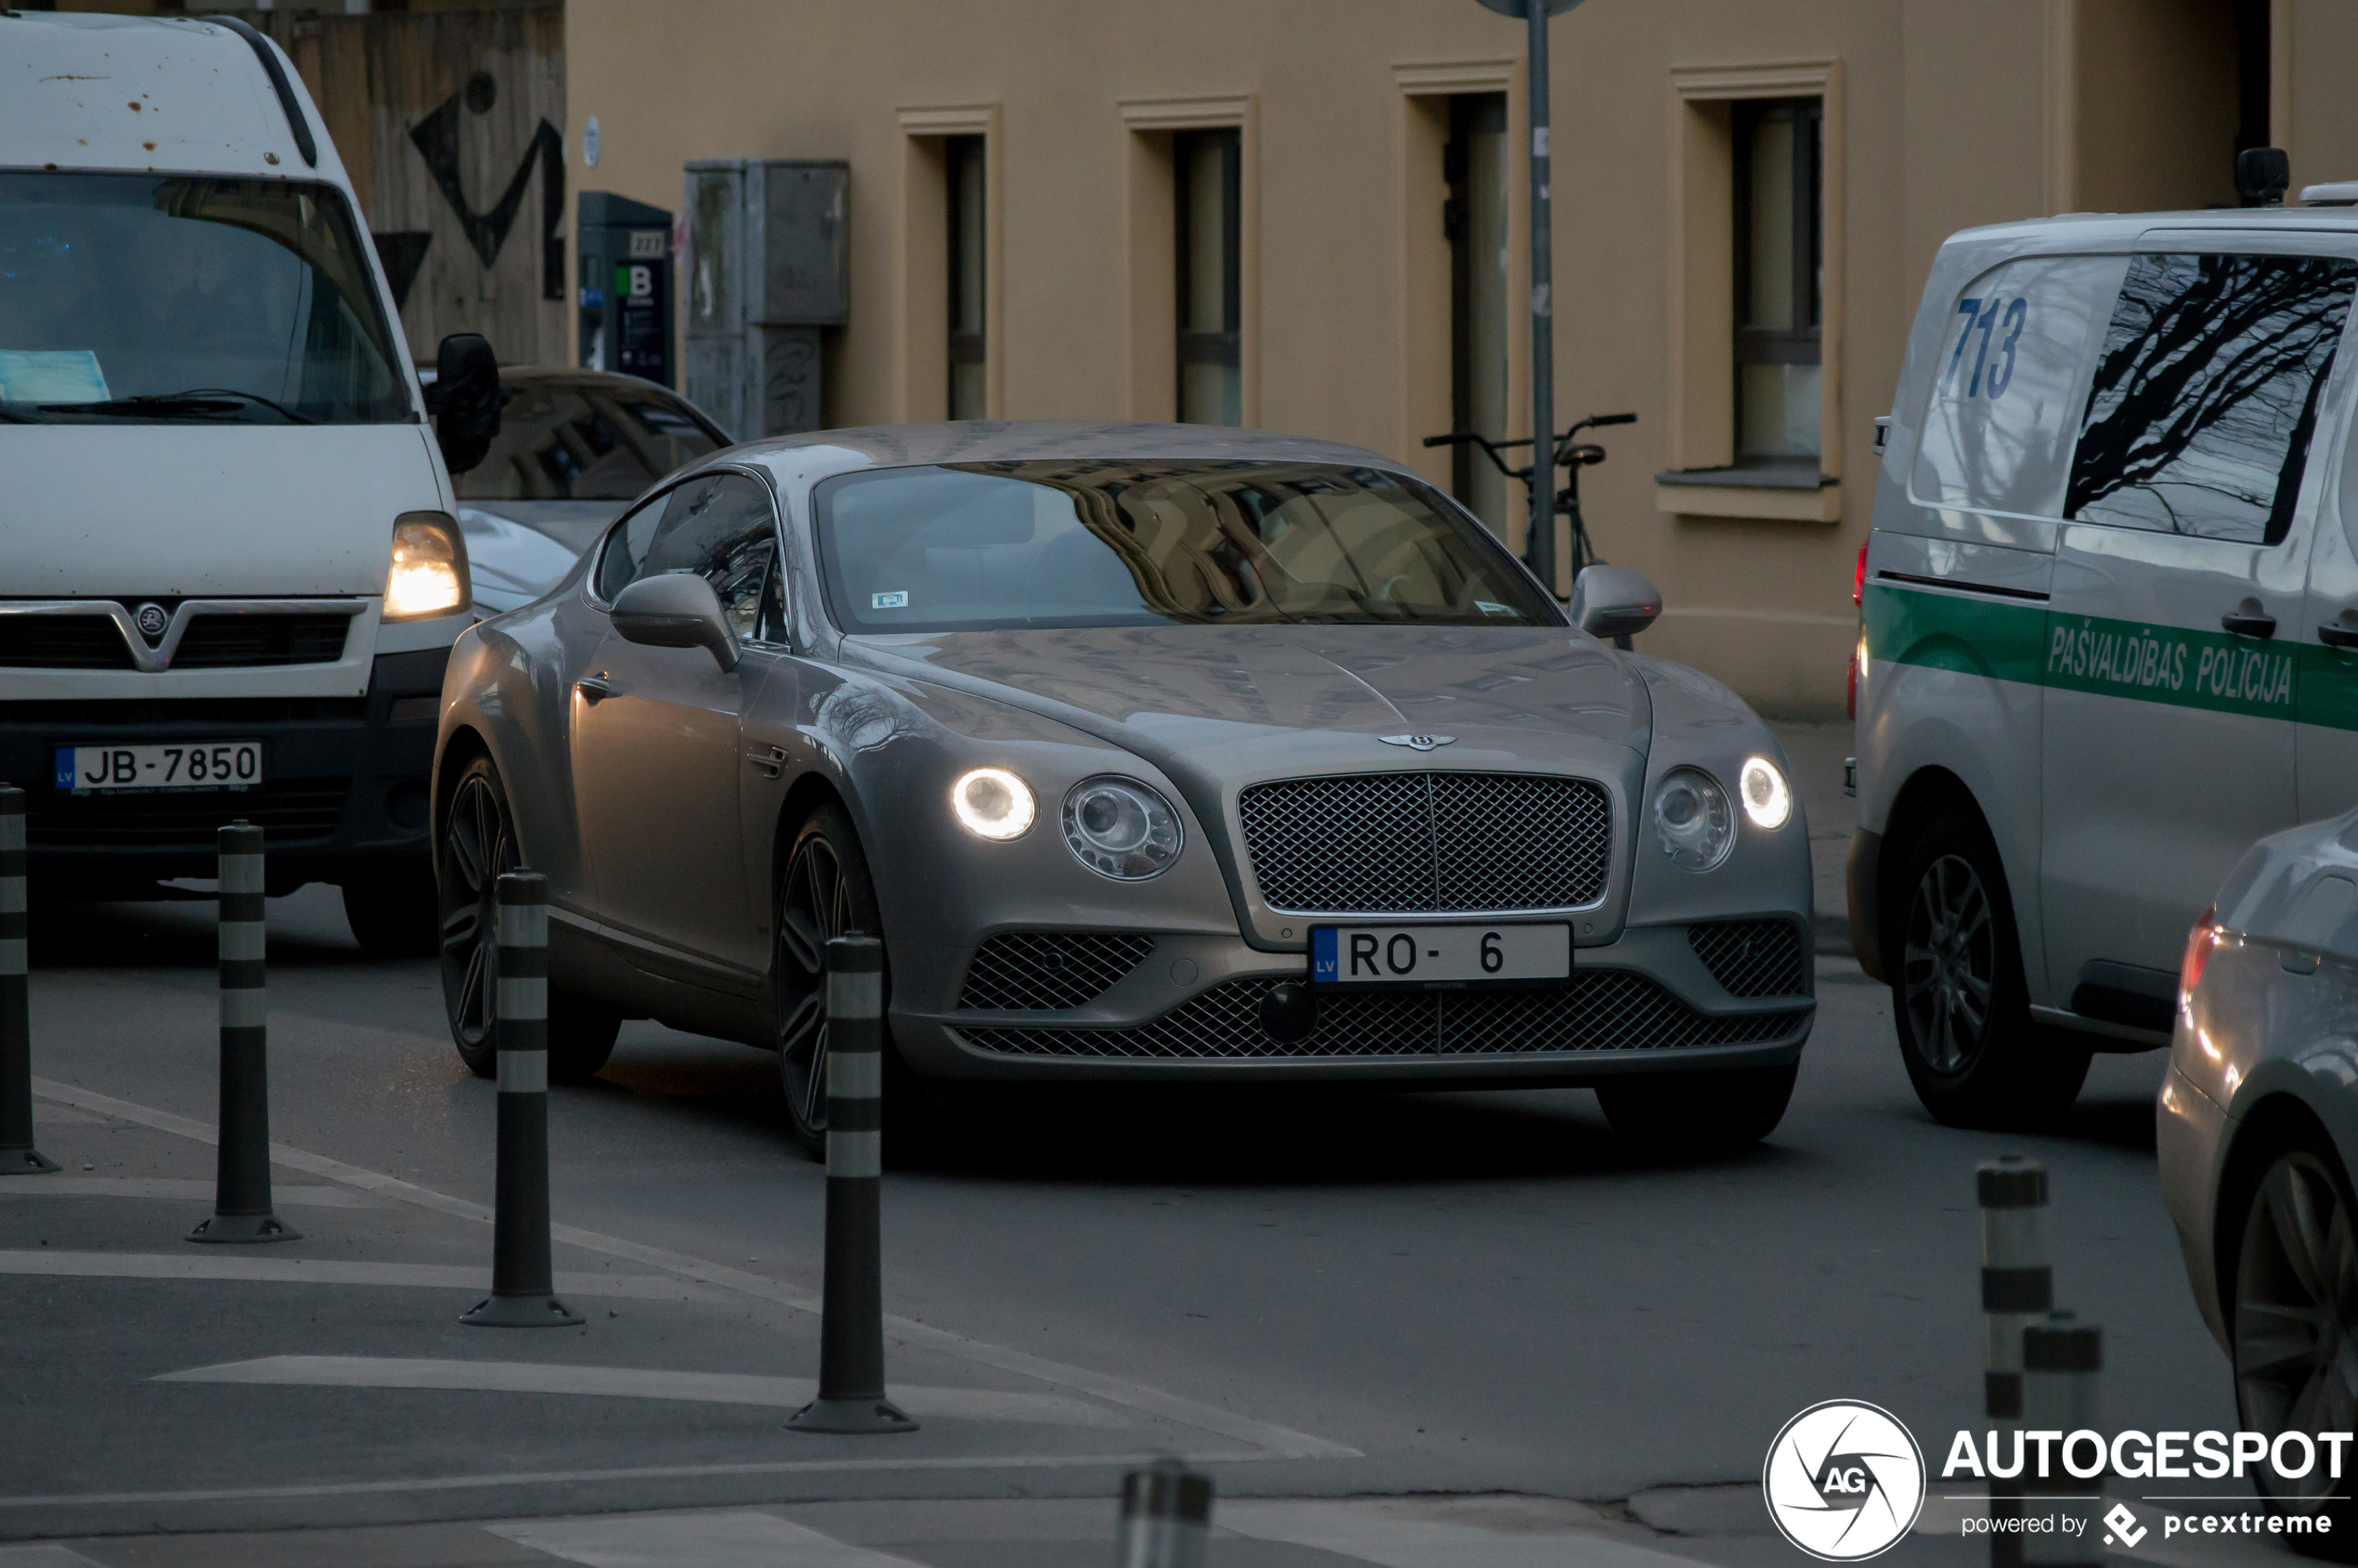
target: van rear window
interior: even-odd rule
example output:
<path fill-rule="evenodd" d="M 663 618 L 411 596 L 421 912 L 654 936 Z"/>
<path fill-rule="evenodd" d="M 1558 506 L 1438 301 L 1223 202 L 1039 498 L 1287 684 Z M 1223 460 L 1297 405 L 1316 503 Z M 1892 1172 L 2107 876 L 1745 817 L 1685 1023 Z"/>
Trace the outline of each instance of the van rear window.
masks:
<path fill-rule="evenodd" d="M 2247 254 L 2141 254 L 2131 258 L 2099 354 L 2070 473 L 2065 514 L 2079 521 L 2273 546 L 2288 533 L 2322 398 L 2358 279 L 2358 263 L 2338 258 Z"/>
<path fill-rule="evenodd" d="M 17 422 L 402 423 L 417 417 L 359 230 L 340 190 L 316 182 L 62 171 L 0 173 L 0 419 Z"/>

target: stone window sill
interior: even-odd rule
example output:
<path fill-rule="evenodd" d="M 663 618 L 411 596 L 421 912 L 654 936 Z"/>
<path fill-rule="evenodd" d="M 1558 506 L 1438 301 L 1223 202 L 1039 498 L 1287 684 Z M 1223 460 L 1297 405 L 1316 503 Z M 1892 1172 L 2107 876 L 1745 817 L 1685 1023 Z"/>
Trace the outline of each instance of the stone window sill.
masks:
<path fill-rule="evenodd" d="M 1804 466 L 1735 467 L 1666 472 L 1654 476 L 1657 512 L 1678 515 L 1774 521 L 1833 523 L 1842 518 L 1842 501 L 1839 481 Z"/>

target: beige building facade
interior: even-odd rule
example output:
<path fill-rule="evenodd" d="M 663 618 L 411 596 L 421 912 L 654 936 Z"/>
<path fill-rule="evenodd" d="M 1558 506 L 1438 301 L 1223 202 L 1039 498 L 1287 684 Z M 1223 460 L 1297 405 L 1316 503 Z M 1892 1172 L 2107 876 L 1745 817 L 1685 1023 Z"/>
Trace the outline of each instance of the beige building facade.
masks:
<path fill-rule="evenodd" d="M 1420 441 L 1471 420 L 1497 438 L 1529 434 L 1523 28 L 1467 0 L 566 0 L 564 47 L 566 162 L 572 184 L 680 210 L 687 162 L 720 158 L 845 159 L 849 164 L 848 323 L 825 332 L 824 421 L 846 425 L 962 416 L 1223 420 L 1356 443 L 1412 461 L 1522 544 L 1521 494 Z M 1588 527 L 1601 555 L 1653 577 L 1669 607 L 1641 646 L 1713 672 L 1771 713 L 1838 715 L 1855 628 L 1850 572 L 1872 510 L 1872 418 L 1887 409 L 1920 287 L 1940 240 L 1959 227 L 2049 213 L 2232 204 L 2234 149 L 2264 142 L 2289 149 L 2295 183 L 2358 176 L 2358 103 L 2341 80 L 2358 54 L 2358 9 L 2344 0 L 1589 0 L 1553 24 L 1554 247 L 1558 422 L 1587 412 L 1636 411 L 1583 482 Z M 596 117 L 599 162 L 584 166 L 583 128 Z"/>

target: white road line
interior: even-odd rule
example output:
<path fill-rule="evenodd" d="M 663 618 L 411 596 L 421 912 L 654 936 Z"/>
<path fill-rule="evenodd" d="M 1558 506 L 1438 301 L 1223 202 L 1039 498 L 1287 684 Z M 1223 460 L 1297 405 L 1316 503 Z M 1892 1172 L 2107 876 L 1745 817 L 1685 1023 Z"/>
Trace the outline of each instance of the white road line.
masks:
<path fill-rule="evenodd" d="M 492 1282 L 489 1267 L 222 1254 L 211 1250 L 193 1250 L 188 1254 L 149 1254 L 80 1251 L 45 1249 L 0 1251 L 0 1275 L 227 1281 L 317 1285 L 422 1288 L 486 1291 Z M 693 1285 L 667 1277 L 561 1272 L 555 1276 L 556 1293 L 588 1298 L 682 1301 L 711 1299 Z"/>
<path fill-rule="evenodd" d="M 35 1180 L 19 1180 L 0 1183 L 0 1199 L 48 1197 L 105 1197 L 214 1202 L 217 1185 L 210 1180 L 51 1175 Z M 354 1209 L 379 1208 L 383 1205 L 365 1196 L 340 1186 L 273 1184 L 273 1203 L 279 1206 Z"/>
<path fill-rule="evenodd" d="M 164 1373 L 149 1380 L 259 1385 L 472 1391 L 626 1397 L 798 1408 L 817 1396 L 815 1380 L 540 1363 L 336 1356 L 278 1356 Z M 919 1387 L 895 1383 L 890 1391 L 895 1404 L 923 1419 L 1017 1422 L 1079 1427 L 1122 1428 L 1131 1424 L 1108 1409 L 1054 1394 L 978 1389 Z"/>
<path fill-rule="evenodd" d="M 896 1340 L 1078 1392 L 1257 1446 L 1268 1458 L 1354 1458 L 1363 1456 L 1354 1448 L 1223 1409 L 1135 1382 L 1042 1358 L 887 1314 L 886 1333 Z M 821 1304 L 815 1293 L 728 1266 L 568 1225 L 554 1225 L 551 1238 L 558 1242 L 633 1261 L 708 1284 L 817 1315 Z M 279 1143 L 271 1144 L 274 1162 L 406 1203 L 487 1224 L 494 1218 L 489 1208 Z M 185 1136 L 209 1146 L 215 1142 L 214 1130 L 207 1124 L 54 1081 L 34 1078 L 35 1095 Z"/>
<path fill-rule="evenodd" d="M 1579 1530 L 1496 1530 L 1436 1515 L 1443 1510 L 1425 1499 L 1322 1501 L 1238 1499 L 1219 1501 L 1213 1510 L 1214 1531 L 1317 1549 L 1391 1568 L 1700 1568 L 1696 1561 Z"/>
<path fill-rule="evenodd" d="M 1167 1451 L 1083 1455 L 979 1456 L 855 1458 L 734 1463 L 694 1466 L 474 1474 L 371 1482 L 329 1483 L 266 1487 L 188 1489 L 173 1491 L 33 1495 L 0 1497 L 0 1510 L 82 1506 L 101 1507 L 312 1499 L 344 1497 L 409 1494 L 531 1485 L 594 1485 L 631 1482 L 777 1475 L 882 1471 L 940 1471 L 1097 1467 L 1124 1470 L 1175 1457 L 1187 1463 L 1203 1465 L 1265 1461 L 1266 1452 L 1226 1450 L 1172 1454 Z"/>
<path fill-rule="evenodd" d="M 0 1568 L 102 1568 L 98 1563 L 53 1541 L 34 1544 L 0 1547 Z"/>
<path fill-rule="evenodd" d="M 594 1517 L 509 1522 L 483 1526 L 489 1534 L 590 1568 L 920 1568 L 908 1560 L 852 1545 L 769 1514 L 750 1510 L 654 1517 Z"/>

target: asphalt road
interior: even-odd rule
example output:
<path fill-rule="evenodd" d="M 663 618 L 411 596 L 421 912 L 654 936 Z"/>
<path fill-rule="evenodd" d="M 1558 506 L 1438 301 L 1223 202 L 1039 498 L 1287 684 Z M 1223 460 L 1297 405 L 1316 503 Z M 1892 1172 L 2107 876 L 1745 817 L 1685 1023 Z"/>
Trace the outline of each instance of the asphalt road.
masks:
<path fill-rule="evenodd" d="M 581 1329 L 500 1332 L 457 1326 L 489 1264 L 493 1094 L 450 1050 L 432 965 L 362 959 L 328 889 L 270 904 L 270 1069 L 281 1214 L 304 1238 L 258 1250 L 187 1247 L 179 1238 L 207 1212 L 215 1095 L 211 904 L 106 905 L 43 914 L 33 942 L 38 1138 L 64 1173 L 0 1183 L 0 1564 L 257 1562 L 1103 1562 L 1120 1471 L 1156 1452 L 1190 1455 L 1217 1479 L 1221 1563 L 1799 1563 L 1758 1503 L 1763 1453 L 1786 1419 L 1821 1399 L 1860 1397 L 1898 1413 L 1937 1465 L 1952 1432 L 1979 1426 L 1981 1383 L 1974 1162 L 2009 1149 L 2051 1165 L 2059 1298 L 2105 1329 L 2105 1425 L 2150 1429 L 2234 1427 L 2225 1364 L 2193 1310 L 2152 1169 L 2157 1056 L 2101 1057 L 2070 1125 L 2052 1137 L 1999 1137 L 1941 1129 L 1918 1108 L 1892 1045 L 1887 995 L 1838 955 L 1820 957 L 1820 1017 L 1789 1117 L 1766 1145 L 1722 1160 L 1668 1161 L 1612 1134 L 1587 1092 L 960 1100 L 951 1131 L 887 1173 L 884 1251 L 893 1386 L 924 1430 L 895 1438 L 817 1438 L 781 1430 L 816 1372 L 823 1174 L 788 1147 L 771 1057 L 636 1024 L 598 1082 L 551 1095 L 559 1289 L 589 1319 Z M 1937 1484 L 1924 1522 L 1897 1560 L 1977 1562 Z M 2183 1542 L 2138 1556 L 2208 1563 Z"/>

